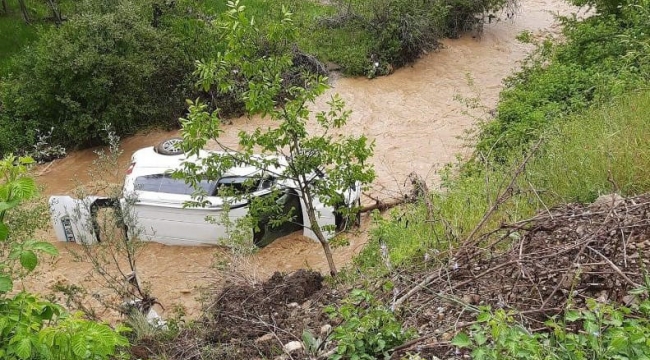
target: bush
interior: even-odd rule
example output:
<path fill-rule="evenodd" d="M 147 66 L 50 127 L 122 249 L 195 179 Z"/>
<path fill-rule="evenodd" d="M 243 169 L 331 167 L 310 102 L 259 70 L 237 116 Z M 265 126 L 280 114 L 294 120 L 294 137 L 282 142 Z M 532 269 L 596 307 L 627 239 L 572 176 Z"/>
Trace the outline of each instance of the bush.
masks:
<path fill-rule="evenodd" d="M 5 128 L 0 143 L 3 152 L 34 143 L 35 129 L 46 131 L 53 127 L 52 143 L 67 146 L 88 146 L 101 142 L 100 129 L 110 123 L 119 134 L 129 134 L 147 125 L 175 124 L 182 110 L 185 93 L 184 81 L 192 63 L 184 55 L 177 39 L 167 31 L 152 26 L 151 2 L 144 0 L 136 2 L 122 1 L 114 5 L 99 7 L 87 1 L 78 15 L 72 17 L 59 28 L 53 28 L 43 34 L 37 42 L 17 59 L 17 64 L 2 86 L 1 90 L 4 123 L 12 122 L 18 126 Z"/>
<path fill-rule="evenodd" d="M 481 24 L 483 15 L 511 5 L 512 1 L 502 0 L 483 0 L 477 1 L 455 0 L 418 1 L 398 0 L 372 0 L 368 1 L 350 0 L 340 0 L 335 12 L 320 17 L 316 23 L 306 24 L 312 30 L 313 36 L 301 38 L 300 45 L 316 54 L 323 60 L 335 62 L 341 66 L 344 73 L 352 75 L 363 75 L 371 77 L 390 73 L 392 69 L 413 62 L 424 52 L 438 47 L 438 40 L 445 36 L 457 37 L 463 32 L 470 31 Z"/>
<path fill-rule="evenodd" d="M 348 359 L 390 359 L 389 351 L 412 337 L 414 332 L 405 330 L 396 319 L 393 312 L 379 304 L 368 292 L 361 290 L 353 290 L 350 294 L 348 299 L 344 300 L 339 308 L 330 307 L 325 310 L 331 318 L 342 321 L 340 325 L 334 328 L 330 338 L 337 343 L 336 352 L 329 358 L 333 360 Z"/>
<path fill-rule="evenodd" d="M 645 359 L 650 352 L 650 322 L 647 317 L 650 313 L 650 300 L 645 299 L 633 308 L 597 303 L 594 299 L 587 299 L 587 309 L 577 309 L 567 308 L 561 318 L 553 318 L 546 322 L 549 331 L 532 333 L 515 320 L 514 314 L 509 314 L 504 310 L 498 310 L 493 313 L 488 309 L 484 309 L 468 333 L 461 333 L 452 340 L 453 345 L 471 350 L 472 358 L 477 360 L 498 359 L 568 359 Z"/>
<path fill-rule="evenodd" d="M 648 41 L 650 34 L 647 30 L 650 26 L 650 8 L 643 4 L 644 0 L 639 0 L 622 8 L 618 18 L 610 15 L 594 16 L 582 22 L 572 19 L 565 19 L 565 32 L 566 40 L 564 44 L 554 45 L 547 41 L 542 42 L 535 53 L 530 57 L 522 70 L 506 81 L 507 88 L 502 92 L 496 118 L 484 127 L 477 147 L 479 151 L 501 162 L 506 161 L 510 153 L 516 153 L 524 149 L 552 124 L 561 121 L 566 115 L 578 112 L 595 104 L 602 104 L 632 89 L 644 86 L 650 79 L 650 48 Z"/>

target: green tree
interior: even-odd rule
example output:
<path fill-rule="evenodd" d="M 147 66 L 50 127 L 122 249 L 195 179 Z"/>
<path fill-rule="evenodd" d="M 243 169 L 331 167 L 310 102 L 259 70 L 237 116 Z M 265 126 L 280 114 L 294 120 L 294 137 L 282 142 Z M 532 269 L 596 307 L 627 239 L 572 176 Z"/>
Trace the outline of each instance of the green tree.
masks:
<path fill-rule="evenodd" d="M 0 116 L 0 151 L 5 152 L 27 147 L 34 143 L 37 128 L 44 132 L 54 127 L 51 143 L 71 147 L 88 146 L 103 142 L 101 128 L 110 123 L 119 135 L 130 134 L 145 126 L 175 124 L 184 107 L 183 101 L 190 87 L 188 82 L 192 64 L 183 51 L 179 41 L 169 30 L 152 27 L 151 0 L 103 2 L 92 0 L 86 0 L 78 5 L 79 12 L 59 27 L 48 28 L 36 42 L 15 59 L 15 64 L 0 85 L 0 101 L 4 116 Z"/>
<path fill-rule="evenodd" d="M 323 228 L 317 223 L 318 211 L 315 205 L 319 201 L 326 205 L 337 206 L 343 201 L 340 192 L 357 183 L 367 186 L 374 178 L 374 171 L 367 161 L 372 155 L 374 144 L 364 136 L 357 137 L 343 135 L 341 129 L 346 123 L 351 111 L 345 110 L 343 101 L 336 95 L 328 102 L 329 110 L 312 113 L 307 106 L 327 89 L 326 79 L 322 77 L 312 77 L 301 87 L 293 86 L 286 90 L 282 89 L 282 70 L 291 65 L 291 57 L 284 55 L 258 57 L 254 42 L 248 41 L 251 35 L 257 33 L 254 20 L 246 17 L 244 13 L 245 8 L 236 2 L 228 2 L 229 9 L 221 21 L 227 48 L 216 60 L 197 64 L 202 85 L 209 86 L 216 84 L 219 88 L 227 88 L 230 84 L 228 78 L 220 75 L 239 71 L 248 81 L 244 96 L 248 113 L 260 113 L 271 118 L 276 125 L 266 129 L 259 128 L 251 133 L 240 132 L 239 137 L 240 150 L 235 151 L 220 142 L 221 124 L 217 111 L 209 112 L 206 104 L 190 101 L 189 115 L 181 121 L 183 129 L 183 147 L 189 156 L 198 155 L 209 139 L 216 141 L 226 152 L 213 154 L 201 160 L 203 164 L 185 163 L 184 177 L 193 184 L 204 178 L 219 179 L 230 167 L 243 165 L 266 169 L 275 165 L 273 160 L 253 156 L 254 152 L 269 154 L 279 154 L 287 161 L 286 170 L 275 175 L 279 181 L 292 183 L 298 190 L 308 218 L 310 228 L 321 243 L 332 275 L 337 273 L 328 240 Z M 280 40 L 289 41 L 296 35 L 289 11 L 283 9 L 284 19 L 268 33 L 270 43 Z M 268 201 L 252 202 L 250 214 L 275 212 L 274 205 Z M 283 102 L 279 103 L 274 100 L 281 91 L 287 91 Z M 312 131 L 308 125 L 312 122 L 317 130 Z M 316 176 L 320 172 L 327 176 Z M 356 209 L 346 209 L 350 213 Z"/>

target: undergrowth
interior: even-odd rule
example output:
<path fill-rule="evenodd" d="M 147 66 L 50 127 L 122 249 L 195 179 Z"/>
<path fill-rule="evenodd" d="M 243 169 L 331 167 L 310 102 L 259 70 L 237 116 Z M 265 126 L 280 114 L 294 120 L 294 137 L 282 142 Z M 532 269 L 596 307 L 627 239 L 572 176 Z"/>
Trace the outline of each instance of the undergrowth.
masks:
<path fill-rule="evenodd" d="M 484 231 L 490 231 L 504 222 L 513 222 L 531 217 L 538 211 L 567 202 L 591 202 L 600 195 L 616 192 L 622 195 L 636 195 L 650 190 L 650 113 L 641 110 L 650 108 L 650 91 L 642 90 L 623 98 L 617 99 L 610 104 L 569 118 L 563 123 L 555 125 L 544 134 L 545 141 L 525 167 L 515 182 L 510 199 L 500 207 L 486 224 Z M 465 164 L 458 174 L 452 175 L 454 169 L 448 168 L 443 186 L 445 191 L 431 195 L 435 214 L 434 219 L 427 219 L 427 209 L 423 203 L 394 209 L 387 220 L 376 216 L 372 242 L 353 260 L 357 266 L 370 272 L 386 268 L 386 262 L 380 254 L 383 245 L 387 250 L 391 266 L 407 265 L 415 261 L 434 260 L 439 253 L 465 238 L 493 205 L 500 192 L 504 191 L 523 159 L 514 156 L 508 164 L 475 161 L 469 164 Z"/>
<path fill-rule="evenodd" d="M 459 333 L 451 342 L 459 348 L 471 350 L 472 359 L 480 360 L 497 359 L 556 359 L 560 360 L 587 359 L 647 359 L 650 352 L 650 302 L 646 295 L 629 307 L 603 303 L 588 298 L 586 309 L 567 308 L 562 316 L 554 317 L 545 322 L 550 332 L 532 332 L 518 322 L 515 314 L 502 309 L 494 310 L 483 308 L 475 324 L 471 326 L 469 331 Z"/>

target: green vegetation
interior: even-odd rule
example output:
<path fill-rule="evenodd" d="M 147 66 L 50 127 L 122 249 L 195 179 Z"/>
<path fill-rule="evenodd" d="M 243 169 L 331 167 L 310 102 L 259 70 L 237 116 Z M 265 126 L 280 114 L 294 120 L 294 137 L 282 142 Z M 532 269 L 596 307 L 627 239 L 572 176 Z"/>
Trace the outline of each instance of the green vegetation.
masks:
<path fill-rule="evenodd" d="M 119 134 L 127 134 L 153 124 L 173 124 L 180 112 L 184 92 L 182 87 L 190 67 L 190 60 L 178 51 L 178 39 L 163 29 L 154 28 L 151 24 L 151 10 L 147 1 L 136 2 L 121 2 L 100 12 L 96 7 L 88 5 L 91 10 L 82 10 L 59 28 L 44 33 L 36 44 L 17 59 L 14 73 L 5 78 L 1 88 L 2 102 L 6 109 L 0 118 L 0 126 L 4 129 L 0 142 L 0 148 L 7 149 L 24 148 L 36 141 L 36 130 L 46 131 L 53 127 L 52 144 L 87 146 L 101 142 L 102 128 L 110 123 Z"/>
<path fill-rule="evenodd" d="M 524 158 L 521 154 L 529 151 L 534 140 L 545 139 L 515 183 L 516 191 L 509 201 L 501 206 L 491 221 L 492 228 L 504 222 L 512 222 L 530 217 L 539 210 L 567 202 L 590 202 L 602 194 L 618 192 L 624 195 L 634 195 L 650 190 L 650 115 L 645 111 L 650 105 L 650 92 L 644 89 L 632 90 L 647 84 L 649 67 L 629 74 L 630 67 L 623 67 L 631 53 L 636 63 L 647 67 L 648 53 L 637 53 L 642 45 L 650 39 L 650 34 L 640 35 L 646 27 L 648 6 L 630 6 L 622 14 L 631 21 L 620 36 L 606 36 L 593 40 L 594 32 L 606 31 L 609 35 L 622 20 L 606 15 L 591 18 L 583 22 L 569 21 L 566 42 L 558 46 L 546 41 L 542 43 L 522 71 L 511 77 L 499 103 L 497 118 L 486 122 L 479 136 L 479 145 L 472 160 L 456 169 L 450 167 L 443 175 L 444 192 L 432 195 L 437 219 L 433 224 L 426 222 L 427 211 L 424 204 L 398 209 L 389 220 L 377 218 L 372 241 L 354 262 L 365 270 L 381 265 L 382 260 L 376 256 L 382 243 L 388 248 L 392 265 L 408 264 L 410 259 L 422 259 L 425 253 L 445 248 L 468 235 L 494 203 Z M 591 95 L 587 101 L 584 90 L 577 90 L 576 86 L 599 92 L 598 101 Z M 599 60 L 589 58 L 582 49 L 598 50 Z M 626 75 L 614 80 L 613 68 L 602 68 L 603 64 L 617 65 L 618 75 Z M 638 32 L 637 41 L 621 42 L 627 35 Z M 596 87 L 593 80 L 605 77 L 611 80 Z M 593 34 L 587 39 L 576 34 Z M 545 57 L 550 53 L 563 56 Z M 591 104 L 599 105 L 586 109 Z"/>
<path fill-rule="evenodd" d="M 478 316 L 477 322 L 468 333 L 460 333 L 451 342 L 460 348 L 472 348 L 472 358 L 478 360 L 523 359 L 644 359 L 650 352 L 650 322 L 647 318 L 650 314 L 650 299 L 643 300 L 632 308 L 602 304 L 590 298 L 585 309 L 567 309 L 562 319 L 552 318 L 545 324 L 553 331 L 549 333 L 542 332 L 534 333 L 521 326 L 515 319 L 514 314 L 509 314 L 504 310 L 491 311 L 485 308 Z"/>
<path fill-rule="evenodd" d="M 304 138 L 304 122 L 310 113 L 301 107 L 325 90 L 322 78 L 300 87 L 278 85 L 296 60 L 294 39 L 301 51 L 341 65 L 346 73 L 375 76 L 414 60 L 422 51 L 436 46 L 439 36 L 454 36 L 477 25 L 476 14 L 509 6 L 505 1 L 340 1 L 330 5 L 295 0 L 286 2 L 283 11 L 272 1 L 252 1 L 246 6 L 257 20 L 251 21 L 239 6 L 184 0 L 174 6 L 143 0 L 110 4 L 89 0 L 78 7 L 59 28 L 44 26 L 41 33 L 0 16 L 0 30 L 16 31 L 16 39 L 1 38 L 9 51 L 0 57 L 0 69 L 5 69 L 0 85 L 0 150 L 5 151 L 32 146 L 38 130 L 54 129 L 54 143 L 89 145 L 100 141 L 99 130 L 109 122 L 122 134 L 147 126 L 171 122 L 184 110 L 180 100 L 190 95 L 195 99 L 183 121 L 187 150 L 202 148 L 208 137 L 219 138 L 219 109 L 235 104 L 252 112 L 268 113 L 280 123 L 281 132 L 271 130 L 241 135 L 244 156 L 208 160 L 212 177 L 257 149 L 276 151 L 288 147 L 298 171 L 337 164 L 339 182 L 319 188 L 323 193 L 354 180 L 370 181 L 372 173 L 346 159 L 351 153 L 361 161 L 371 155 L 365 139 L 351 139 L 342 145 L 329 138 Z M 520 72 L 508 79 L 494 118 L 482 125 L 473 159 L 443 172 L 443 190 L 424 201 L 394 209 L 387 219 L 374 214 L 371 240 L 342 280 L 387 284 L 386 277 L 396 278 L 446 262 L 445 251 L 465 241 L 566 202 L 591 202 L 602 194 L 636 195 L 650 190 L 650 32 L 650 1 L 573 0 L 575 4 L 593 5 L 599 13 L 583 21 L 564 19 L 564 42 L 541 41 Z M 42 204 L 25 209 L 19 204 L 35 197 L 34 181 L 24 175 L 30 160 L 5 157 L 1 169 L 6 178 L 0 189 L 0 357 L 12 359 L 107 359 L 128 344 L 121 331 L 66 313 L 60 306 L 23 292 L 10 295 L 15 281 L 35 270 L 41 253 L 55 254 L 53 246 L 31 239 L 42 218 Z M 585 300 L 586 308 L 566 307 L 560 316 L 545 321 L 546 332 L 532 331 L 520 318 L 504 309 L 465 307 L 476 314 L 478 320 L 450 342 L 476 359 L 614 359 L 647 357 L 650 332 L 647 286 L 628 307 Z M 393 311 L 400 293 L 391 286 L 383 286 L 389 296 L 356 290 L 327 310 L 333 325 L 323 339 L 304 334 L 305 349 L 323 355 L 323 344 L 332 344 L 331 359 L 379 358 L 392 356 L 391 350 L 415 336 L 402 322 L 410 314 Z M 337 128 L 348 118 L 341 102 L 334 98 L 331 112 L 316 115 L 324 128 Z M 141 325 L 134 339 L 141 341 L 163 338 L 141 318 L 133 319 Z M 521 33 L 520 41 L 534 42 L 532 33 Z M 227 351 L 234 345 L 209 344 Z M 287 100 L 277 108 L 278 98 Z"/>
<path fill-rule="evenodd" d="M 4 17 L 0 16 L 0 49 L 3 49 L 0 52 L 0 75 L 5 74 L 10 68 L 11 58 L 22 49 L 37 39 L 37 29 L 34 27 L 19 21 L 11 17 Z"/>
<path fill-rule="evenodd" d="M 613 193 L 629 196 L 650 191 L 650 116 L 647 111 L 650 106 L 648 45 L 650 36 L 647 32 L 650 7 L 648 1 L 629 1 L 614 10 L 605 2 L 594 2 L 601 13 L 584 21 L 565 19 L 565 38 L 561 44 L 543 41 L 521 71 L 508 79 L 495 119 L 485 122 L 478 137 L 478 147 L 472 159 L 456 168 L 449 167 L 443 175 L 443 192 L 432 194 L 433 216 L 425 203 L 413 204 L 392 211 L 390 218 L 374 217 L 373 239 L 355 260 L 356 269 L 365 279 L 425 270 L 432 267 L 444 269 L 450 260 L 444 254 L 468 238 L 490 233 L 504 224 L 514 223 L 567 202 L 593 202 L 599 195 Z M 650 326 L 647 320 L 648 302 L 646 289 L 634 292 L 639 296 L 630 306 L 586 300 L 586 308 L 574 308 L 569 304 L 559 316 L 548 320 L 543 331 L 538 324 L 533 331 L 520 315 L 503 310 L 480 309 L 476 324 L 455 337 L 452 343 L 462 353 L 467 348 L 474 359 L 614 359 L 647 357 Z M 529 33 L 518 37 L 523 41 L 532 41 Z M 465 303 L 465 310 L 478 310 Z"/>
<path fill-rule="evenodd" d="M 336 350 L 330 360 L 349 359 L 370 360 L 375 359 L 391 359 L 390 350 L 408 340 L 414 336 L 414 332 L 405 330 L 397 320 L 393 311 L 380 304 L 369 292 L 362 290 L 353 290 L 338 308 L 332 307 L 324 309 L 331 319 L 343 322 L 334 329 L 331 337 L 337 344 Z"/>
<path fill-rule="evenodd" d="M 507 160 L 511 151 L 516 153 L 527 147 L 547 129 L 567 115 L 583 110 L 595 104 L 606 104 L 612 99 L 625 94 L 632 89 L 644 86 L 650 78 L 650 34 L 647 30 L 650 26 L 650 5 L 644 0 L 622 2 L 616 16 L 609 13 L 591 17 L 583 21 L 564 19 L 565 43 L 555 44 L 548 40 L 543 41 L 535 54 L 529 58 L 523 70 L 506 80 L 507 89 L 502 92 L 495 119 L 484 127 L 477 149 L 485 155 L 502 162 Z"/>
<path fill-rule="evenodd" d="M 195 186 L 204 179 L 218 180 L 230 169 L 236 166 L 251 166 L 258 169 L 266 169 L 271 173 L 260 176 L 270 176 L 280 182 L 295 184 L 308 219 L 307 223 L 323 247 L 332 276 L 337 274 L 326 232 L 336 230 L 331 228 L 322 228 L 317 221 L 319 214 L 316 197 L 326 206 L 341 207 L 344 215 L 355 218 L 357 209 L 345 207 L 340 190 L 358 186 L 365 187 L 375 179 L 374 169 L 366 161 L 372 156 L 374 144 L 365 137 L 335 135 L 346 123 L 350 114 L 341 98 L 334 95 L 328 103 L 330 109 L 313 114 L 319 126 L 318 130 L 307 131 L 307 125 L 312 113 L 308 106 L 329 87 L 323 77 L 306 79 L 307 86 L 286 86 L 282 75 L 291 64 L 291 60 L 284 51 L 270 51 L 266 57 L 258 57 L 256 43 L 250 39 L 257 39 L 258 30 L 253 20 L 246 16 L 244 8 L 236 2 L 230 4 L 226 15 L 223 39 L 228 47 L 214 59 L 198 63 L 198 71 L 203 88 L 231 89 L 237 86 L 239 78 L 244 78 L 247 85 L 240 96 L 245 102 L 245 107 L 249 114 L 260 113 L 274 121 L 276 126 L 264 130 L 259 128 L 252 133 L 239 132 L 240 150 L 235 150 L 220 142 L 221 122 L 217 111 L 209 111 L 206 104 L 189 101 L 189 115 L 182 120 L 183 148 L 188 156 L 198 156 L 210 139 L 228 153 L 215 153 L 201 159 L 201 164 L 188 162 L 180 175 Z M 252 201 L 248 216 L 270 213 L 268 222 L 272 225 L 294 220 L 301 214 L 286 214 L 276 201 L 288 189 L 274 187 L 275 195 L 259 201 Z M 296 32 L 289 12 L 285 11 L 285 18 L 271 31 L 267 32 L 266 42 L 270 48 L 281 47 L 283 42 L 291 43 Z M 270 155 L 282 154 L 286 159 L 286 170 L 272 172 L 279 166 L 277 158 L 270 159 L 255 157 L 255 153 Z M 286 100 L 278 106 L 276 100 L 281 95 Z M 235 80 L 230 76 L 237 73 Z"/>
<path fill-rule="evenodd" d="M 51 145 L 80 148 L 104 142 L 99 130 L 110 123 L 121 137 L 150 126 L 178 126 L 177 120 L 185 110 L 183 99 L 200 97 L 211 102 L 211 107 L 228 116 L 242 114 L 244 101 L 241 97 L 250 79 L 238 78 L 237 73 L 230 74 L 232 87 L 216 89 L 194 87 L 199 74 L 193 73 L 192 62 L 213 59 L 228 46 L 222 34 L 226 3 L 188 0 L 170 2 L 155 0 L 120 1 L 109 3 L 93 0 L 39 3 L 28 0 L 18 0 L 27 5 L 24 9 L 10 1 L 10 13 L 0 15 L 1 45 L 8 50 L 0 56 L 0 130 L 0 153 L 24 151 L 38 142 L 38 130 L 42 134 L 52 130 Z M 508 0 L 454 1 L 340 1 L 327 5 L 312 1 L 297 0 L 275 1 L 252 0 L 238 5 L 249 8 L 259 31 L 247 39 L 255 44 L 255 57 L 281 53 L 291 57 L 292 67 L 282 75 L 291 86 L 304 83 L 303 71 L 324 73 L 324 61 L 336 62 L 346 74 L 373 76 L 390 73 L 392 69 L 413 61 L 424 51 L 438 46 L 438 39 L 445 35 L 456 35 L 480 24 L 479 15 L 511 5 Z M 282 6 L 288 11 L 296 14 L 293 19 L 299 32 L 293 39 L 268 44 L 283 17 Z M 22 23 L 24 17 L 32 20 L 33 26 Z M 275 101 L 282 102 L 282 94 Z"/>
<path fill-rule="evenodd" d="M 518 190 L 508 203 L 500 208 L 491 225 L 498 226 L 502 221 L 513 222 L 530 217 L 540 209 L 548 208 L 567 202 L 591 202 L 600 195 L 615 192 L 625 195 L 635 195 L 650 190 L 650 114 L 639 110 L 650 108 L 650 91 L 642 90 L 635 93 L 630 92 L 627 97 L 615 100 L 609 105 L 596 108 L 565 119 L 563 123 L 557 123 L 545 132 L 546 140 L 520 176 L 515 185 Z M 413 205 L 395 210 L 389 219 L 375 218 L 374 239 L 354 261 L 364 269 L 381 268 L 382 260 L 376 256 L 382 243 L 390 250 L 391 265 L 403 265 L 411 263 L 413 259 L 422 259 L 428 251 L 431 257 L 435 257 L 434 249 L 443 249 L 467 236 L 493 204 L 499 192 L 504 189 L 522 158 L 515 157 L 509 164 L 479 163 L 465 164 L 458 177 L 449 174 L 445 182 L 446 192 L 432 195 L 437 218 L 435 225 L 426 222 L 427 210 L 424 204 Z"/>
<path fill-rule="evenodd" d="M 83 319 L 78 315 L 67 313 L 60 305 L 39 299 L 34 295 L 24 291 L 12 293 L 14 280 L 19 280 L 36 269 L 38 262 L 38 253 L 57 255 L 57 249 L 50 243 L 32 240 L 28 235 L 33 235 L 38 228 L 31 227 L 35 217 L 41 217 L 40 208 L 23 204 L 36 196 L 36 186 L 34 180 L 27 173 L 27 166 L 34 161 L 28 158 L 16 158 L 10 156 L 0 160 L 0 171 L 3 175 L 0 191 L 0 358 L 12 360 L 39 360 L 43 359 L 62 360 L 100 360 L 114 358 L 117 348 L 128 345 L 126 338 L 121 333 L 127 329 L 119 326 L 115 331 L 107 325 Z M 13 211 L 23 216 L 11 217 Z"/>

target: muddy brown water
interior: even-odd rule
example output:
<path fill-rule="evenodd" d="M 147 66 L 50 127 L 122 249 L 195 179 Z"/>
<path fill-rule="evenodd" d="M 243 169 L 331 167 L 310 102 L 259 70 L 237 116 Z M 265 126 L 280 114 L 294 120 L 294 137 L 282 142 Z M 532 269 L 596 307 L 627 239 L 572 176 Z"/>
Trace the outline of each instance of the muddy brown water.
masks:
<path fill-rule="evenodd" d="M 470 98 L 478 96 L 488 109 L 495 107 L 503 79 L 514 71 L 532 47 L 517 41 L 514 36 L 527 29 L 537 38 L 558 33 L 558 25 L 554 20 L 553 13 L 567 14 L 575 10 L 559 0 L 522 0 L 515 19 L 486 24 L 481 39 L 469 37 L 444 41 L 444 48 L 424 56 L 412 65 L 396 71 L 392 75 L 371 80 L 363 78 L 339 78 L 333 81 L 332 89 L 318 100 L 313 109 L 325 109 L 325 103 L 333 93 L 339 93 L 353 112 L 345 131 L 356 135 L 364 134 L 377 142 L 373 162 L 378 176 L 372 191 L 375 196 L 390 197 L 401 192 L 406 175 L 414 171 L 423 177 L 435 188 L 437 172 L 443 165 L 468 152 L 462 137 L 475 123 L 475 118 L 465 113 L 466 108 L 457 100 L 457 96 Z M 211 285 L 216 276 L 210 265 L 227 257 L 223 250 L 207 247 L 171 247 L 153 243 L 147 245 L 139 260 L 140 277 L 151 284 L 153 294 L 169 309 L 175 304 L 183 304 L 190 315 L 199 310 L 198 287 Z M 267 278 L 274 271 L 292 271 L 303 267 L 327 272 L 327 265 L 319 244 L 297 235 L 291 235 L 277 241 L 255 254 L 247 265 L 249 278 Z M 88 172 L 97 156 L 91 149 L 72 153 L 65 158 L 40 167 L 36 171 L 38 182 L 44 186 L 44 195 L 69 194 L 72 189 L 91 180 Z M 70 254 L 76 245 L 56 242 L 51 230 L 42 235 L 56 244 L 61 254 L 53 263 L 43 265 L 37 275 L 24 283 L 31 290 L 47 293 L 50 286 L 57 281 L 84 285 L 95 295 L 108 296 L 106 291 L 87 281 L 89 266 L 75 262 Z M 123 154 L 120 158 L 120 167 L 125 169 L 132 153 L 139 148 L 152 145 L 178 132 L 151 131 L 122 140 Z M 335 261 L 341 268 L 361 249 L 368 239 L 369 220 L 365 218 L 360 232 L 348 236 L 351 244 L 334 250 Z M 268 121 L 260 118 L 241 118 L 226 127 L 223 139 L 225 143 L 236 146 L 237 131 L 270 125 Z M 115 175 L 105 174 L 104 180 L 120 182 L 122 174 Z"/>

